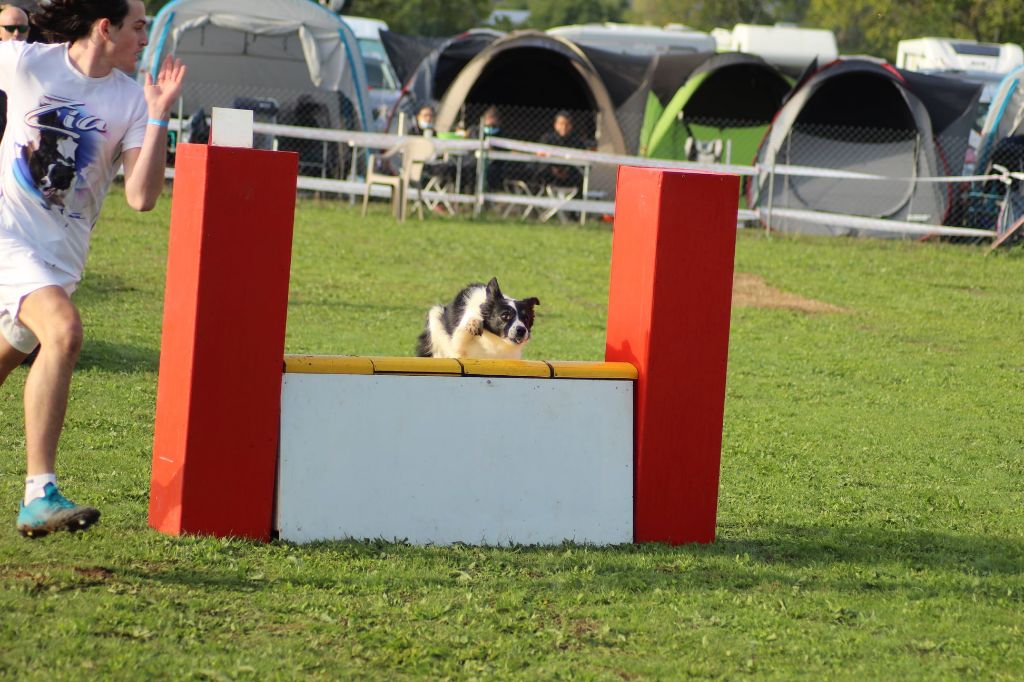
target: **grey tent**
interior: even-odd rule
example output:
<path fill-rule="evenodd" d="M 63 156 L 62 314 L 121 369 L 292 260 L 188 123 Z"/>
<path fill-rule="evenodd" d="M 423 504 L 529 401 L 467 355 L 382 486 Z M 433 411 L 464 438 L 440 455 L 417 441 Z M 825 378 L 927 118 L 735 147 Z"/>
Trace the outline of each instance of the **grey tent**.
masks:
<path fill-rule="evenodd" d="M 154 19 L 149 42 L 141 60 L 145 68 L 155 72 L 165 55 L 174 53 L 190 69 L 182 92 L 182 112 L 187 116 L 200 108 L 237 106 L 240 100 L 252 107 L 255 99 L 262 104 L 257 110 L 270 117 L 299 105 L 323 113 L 319 118 L 328 126 L 364 130 L 367 125 L 366 101 L 367 83 L 365 68 L 354 34 L 338 15 L 311 0 L 174 0 L 163 7 Z"/>
<path fill-rule="evenodd" d="M 881 61 L 868 58 L 839 59 L 804 75 L 773 121 L 756 157 L 761 173 L 748 184 L 748 205 L 758 207 L 772 229 L 827 234 L 850 234 L 858 231 L 849 228 L 824 226 L 817 221 L 788 218 L 772 210 L 795 209 L 934 224 L 942 223 L 952 202 L 952 188 L 948 183 L 920 182 L 919 178 L 959 174 L 962 170 L 968 134 L 982 86 L 953 79 L 901 71 Z M 779 165 L 886 176 L 888 180 L 771 173 Z"/>

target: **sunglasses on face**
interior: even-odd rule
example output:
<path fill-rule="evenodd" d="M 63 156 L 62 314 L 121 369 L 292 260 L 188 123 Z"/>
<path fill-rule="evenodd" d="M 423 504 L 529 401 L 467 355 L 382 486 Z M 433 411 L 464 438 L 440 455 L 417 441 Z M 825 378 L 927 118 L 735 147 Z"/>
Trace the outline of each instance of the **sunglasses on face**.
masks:
<path fill-rule="evenodd" d="M 15 33 L 17 32 L 26 33 L 30 30 L 28 25 L 2 25 L 1 27 L 5 30 L 10 33 Z"/>

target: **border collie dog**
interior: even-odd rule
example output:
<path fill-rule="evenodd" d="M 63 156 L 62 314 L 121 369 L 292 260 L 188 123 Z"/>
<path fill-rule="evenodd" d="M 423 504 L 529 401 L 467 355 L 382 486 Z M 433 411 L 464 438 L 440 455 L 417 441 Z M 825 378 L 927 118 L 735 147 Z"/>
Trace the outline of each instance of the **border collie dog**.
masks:
<path fill-rule="evenodd" d="M 422 357 L 516 359 L 521 357 L 523 347 L 529 339 L 534 319 L 534 306 L 540 303 L 535 297 L 518 300 L 502 295 L 496 278 L 492 278 L 488 284 L 470 284 L 455 296 L 454 300 L 446 306 L 436 305 L 428 312 L 425 330 L 418 337 L 417 355 Z"/>

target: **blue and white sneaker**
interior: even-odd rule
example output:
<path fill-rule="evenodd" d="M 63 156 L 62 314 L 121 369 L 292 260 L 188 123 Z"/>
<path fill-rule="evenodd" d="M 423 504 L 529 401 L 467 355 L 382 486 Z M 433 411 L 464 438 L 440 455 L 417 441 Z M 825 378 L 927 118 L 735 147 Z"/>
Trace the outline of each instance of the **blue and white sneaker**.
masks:
<path fill-rule="evenodd" d="M 16 526 L 23 536 L 31 538 L 43 537 L 51 532 L 63 530 L 74 531 L 86 529 L 99 520 L 100 512 L 94 508 L 77 505 L 63 497 L 53 483 L 47 483 L 44 489 L 45 495 L 34 499 L 26 506 L 22 500 Z"/>

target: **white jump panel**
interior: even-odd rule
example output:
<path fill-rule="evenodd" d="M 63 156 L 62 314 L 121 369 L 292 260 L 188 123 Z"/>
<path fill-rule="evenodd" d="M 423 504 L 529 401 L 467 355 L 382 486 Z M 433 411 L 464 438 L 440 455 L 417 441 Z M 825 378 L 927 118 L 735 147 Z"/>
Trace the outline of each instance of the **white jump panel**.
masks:
<path fill-rule="evenodd" d="M 285 374 L 283 383 L 276 525 L 280 539 L 297 542 L 349 538 L 405 539 L 416 544 L 447 544 L 458 541 L 476 544 L 554 544 L 565 540 L 601 544 L 632 542 L 633 536 L 633 385 L 631 381 L 438 376 Z"/>

